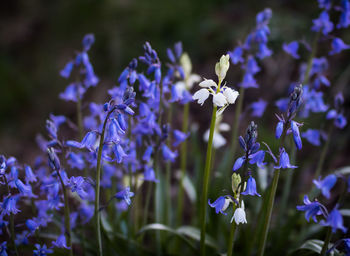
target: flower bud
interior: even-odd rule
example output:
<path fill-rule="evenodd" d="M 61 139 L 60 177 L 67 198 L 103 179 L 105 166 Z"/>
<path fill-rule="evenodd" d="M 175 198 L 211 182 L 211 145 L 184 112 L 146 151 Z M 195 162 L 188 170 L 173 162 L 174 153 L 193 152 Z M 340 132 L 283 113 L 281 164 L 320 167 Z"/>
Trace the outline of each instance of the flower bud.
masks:
<path fill-rule="evenodd" d="M 230 57 L 229 56 L 227 53 L 226 55 L 222 55 L 219 62 L 217 64 L 216 62 L 215 70 L 216 74 L 221 82 L 226 76 L 226 74 L 229 68 L 230 63 L 229 62 Z"/>
<path fill-rule="evenodd" d="M 231 177 L 232 185 L 232 189 L 234 193 L 237 191 L 238 187 L 241 182 L 241 178 L 240 175 L 235 172 L 234 172 Z"/>

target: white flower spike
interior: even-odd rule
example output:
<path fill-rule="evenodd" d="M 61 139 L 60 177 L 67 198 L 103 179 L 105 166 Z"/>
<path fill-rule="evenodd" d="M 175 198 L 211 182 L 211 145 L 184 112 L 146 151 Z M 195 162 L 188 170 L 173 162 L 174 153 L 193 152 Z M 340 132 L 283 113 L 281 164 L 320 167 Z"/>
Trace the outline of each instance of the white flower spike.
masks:
<path fill-rule="evenodd" d="M 209 96 L 209 91 L 206 89 L 200 89 L 200 90 L 196 92 L 193 96 L 193 100 L 198 100 L 197 103 L 203 105 L 205 101 Z"/>

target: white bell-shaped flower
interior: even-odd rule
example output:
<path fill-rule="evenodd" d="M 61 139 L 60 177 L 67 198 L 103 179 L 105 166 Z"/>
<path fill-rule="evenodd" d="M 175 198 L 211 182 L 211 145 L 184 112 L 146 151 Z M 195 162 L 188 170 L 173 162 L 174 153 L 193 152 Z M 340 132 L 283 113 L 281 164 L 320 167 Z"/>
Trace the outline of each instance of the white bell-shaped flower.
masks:
<path fill-rule="evenodd" d="M 227 87 L 228 88 L 225 88 L 223 93 L 226 98 L 228 103 L 233 104 L 234 104 L 239 94 L 239 92 Z"/>
<path fill-rule="evenodd" d="M 231 220 L 231 224 L 233 221 L 234 220 L 238 226 L 241 222 L 243 224 L 247 223 L 245 210 L 244 209 L 244 203 L 242 200 L 241 205 L 241 207 L 237 208 L 235 211 L 233 216 Z"/>
<path fill-rule="evenodd" d="M 227 100 L 225 96 L 220 92 L 214 95 L 213 96 L 213 102 L 216 106 L 221 107 L 223 107 L 226 103 L 227 105 Z"/>
<path fill-rule="evenodd" d="M 199 90 L 194 94 L 192 98 L 194 99 L 192 100 L 197 100 L 198 104 L 199 104 L 203 105 L 205 101 L 209 96 L 209 91 L 206 89 L 201 89 Z"/>
<path fill-rule="evenodd" d="M 200 83 L 199 82 L 199 86 L 206 88 L 214 87 L 217 88 L 217 84 L 211 79 L 206 79 Z"/>

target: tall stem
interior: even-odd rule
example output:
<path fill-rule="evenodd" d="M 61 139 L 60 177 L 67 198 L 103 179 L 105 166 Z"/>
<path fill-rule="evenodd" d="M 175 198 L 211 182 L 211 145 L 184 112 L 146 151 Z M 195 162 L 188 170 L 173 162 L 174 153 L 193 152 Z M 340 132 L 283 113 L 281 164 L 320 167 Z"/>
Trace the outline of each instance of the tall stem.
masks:
<path fill-rule="evenodd" d="M 166 167 L 165 186 L 165 201 L 164 216 L 165 214 L 164 223 L 169 226 L 171 219 L 170 213 L 172 212 L 171 209 L 171 192 L 170 194 L 171 188 L 171 163 L 170 161 L 166 163 Z M 167 122 L 171 124 L 172 123 L 173 107 L 173 103 L 170 103 L 170 105 L 168 111 Z M 171 137 L 171 132 L 170 132 L 167 139 L 167 146 L 170 147 L 171 145 L 172 135 Z"/>
<path fill-rule="evenodd" d="M 99 255 L 101 256 L 103 255 L 102 246 L 101 230 L 100 223 L 100 210 L 99 212 L 100 204 L 100 188 L 101 170 L 101 166 L 102 152 L 105 133 L 106 125 L 109 117 L 113 111 L 112 109 L 107 115 L 104 121 L 102 131 L 100 138 L 98 152 L 97 158 L 96 177 L 95 199 L 95 207 L 94 211 L 95 215 L 95 221 L 97 236 L 98 247 Z"/>
<path fill-rule="evenodd" d="M 209 138 L 208 143 L 206 155 L 206 159 L 204 173 L 203 187 L 202 194 L 201 202 L 200 217 L 201 228 L 200 245 L 200 255 L 204 256 L 205 254 L 205 243 L 206 221 L 206 212 L 208 196 L 208 191 L 209 179 L 211 163 L 212 148 L 214 129 L 215 131 L 215 124 L 216 118 L 217 106 L 214 106 L 213 109 L 211 121 Z"/>
<path fill-rule="evenodd" d="M 70 216 L 70 212 L 69 203 L 66 186 L 65 186 L 59 170 L 56 170 L 58 176 L 62 187 L 64 198 L 64 214 L 65 218 L 64 219 L 65 227 L 65 231 L 67 243 L 67 246 L 70 247 L 69 254 L 71 256 L 73 256 L 73 251 L 71 239 L 71 235 Z"/>
<path fill-rule="evenodd" d="M 314 176 L 314 178 L 318 178 L 322 170 L 323 166 L 326 156 L 329 147 L 330 141 L 330 140 L 333 130 L 334 125 L 331 125 L 328 132 L 328 137 L 322 150 L 321 155 L 319 159 L 318 163 Z"/>
<path fill-rule="evenodd" d="M 183 208 L 184 194 L 184 190 L 183 183 L 186 172 L 187 160 L 187 140 L 185 140 L 181 145 L 180 161 L 180 165 L 181 173 L 179 190 L 178 194 L 177 213 L 177 226 L 181 225 L 182 219 Z M 182 130 L 183 133 L 187 133 L 188 129 L 189 108 L 189 104 L 187 102 L 184 107 L 183 123 Z"/>
<path fill-rule="evenodd" d="M 228 249 L 227 256 L 231 256 L 233 255 L 234 241 L 235 234 L 237 225 L 236 224 L 234 220 L 231 224 L 230 234 L 229 238 Z M 233 209 L 233 213 L 234 212 L 236 208 L 234 205 Z"/>
<path fill-rule="evenodd" d="M 325 240 L 320 254 L 322 256 L 326 255 L 326 250 L 327 252 L 328 248 L 331 238 L 332 234 L 332 229 L 331 227 L 327 227 L 327 231 Z"/>

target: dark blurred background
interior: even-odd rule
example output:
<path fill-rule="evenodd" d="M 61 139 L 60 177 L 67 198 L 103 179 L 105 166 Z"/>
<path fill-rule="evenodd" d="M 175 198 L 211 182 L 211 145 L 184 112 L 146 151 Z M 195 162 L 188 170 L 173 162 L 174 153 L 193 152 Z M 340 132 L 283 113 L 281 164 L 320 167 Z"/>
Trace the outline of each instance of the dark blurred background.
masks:
<path fill-rule="evenodd" d="M 243 39 L 255 25 L 255 14 L 269 6 L 274 13 L 270 26 L 272 34 L 270 38 L 269 47 L 273 49 L 274 55 L 263 62 L 263 68 L 257 77 L 261 86 L 259 90 L 250 89 L 247 94 L 247 102 L 256 100 L 260 97 L 272 101 L 284 95 L 290 82 L 296 79 L 298 63 L 281 51 L 281 43 L 299 39 L 312 40 L 310 29 L 313 20 L 320 12 L 316 1 L 292 0 L 273 0 L 269 1 L 251 0 L 239 1 L 217 0 L 150 0 L 146 1 L 128 0 L 79 0 L 73 1 L 17 0 L 19 1 L 2 1 L 0 14 L 0 153 L 17 156 L 21 161 L 29 161 L 34 154 L 36 133 L 44 131 L 45 120 L 50 113 L 63 114 L 74 117 L 75 105 L 58 100 L 58 94 L 65 89 L 68 82 L 59 76 L 59 72 L 77 49 L 81 49 L 81 40 L 86 33 L 95 33 L 96 41 L 90 52 L 90 59 L 101 81 L 97 88 L 90 90 L 87 97 L 102 103 L 106 98 L 106 89 L 113 85 L 122 70 L 132 58 L 141 55 L 144 41 L 149 41 L 158 52 L 161 58 L 165 60 L 165 49 L 178 41 L 183 41 L 184 49 L 190 54 L 195 72 L 209 78 L 214 74 L 214 65 L 220 56 L 235 47 L 238 41 Z M 346 88 L 349 81 L 349 52 L 332 58 L 329 79 L 337 83 L 332 92 Z M 240 78 L 240 70 L 237 66 L 230 69 L 228 80 L 231 85 L 236 86 Z M 345 29 L 342 35 L 345 42 L 350 43 L 350 35 Z M 208 123 L 209 117 L 204 113 L 196 119 Z M 265 130 L 271 129 L 275 121 L 270 111 L 269 118 L 273 119 Z M 344 145 L 348 138 L 348 131 L 343 131 Z M 226 114 L 228 119 L 232 119 L 233 108 Z M 193 106 L 192 112 L 200 110 L 197 106 Z M 344 97 L 350 96 L 347 90 Z M 307 53 L 301 57 L 307 58 Z"/>

